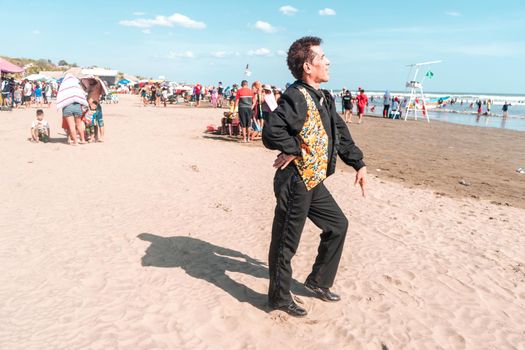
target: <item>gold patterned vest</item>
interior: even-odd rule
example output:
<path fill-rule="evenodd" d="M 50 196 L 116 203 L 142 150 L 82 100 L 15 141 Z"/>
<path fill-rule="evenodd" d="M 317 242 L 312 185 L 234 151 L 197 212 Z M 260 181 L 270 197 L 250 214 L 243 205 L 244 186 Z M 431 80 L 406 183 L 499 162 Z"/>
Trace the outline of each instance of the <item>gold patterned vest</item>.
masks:
<path fill-rule="evenodd" d="M 294 160 L 297 169 L 308 191 L 312 189 L 327 177 L 328 155 L 328 147 L 329 139 L 322 122 L 320 113 L 310 95 L 304 87 L 299 87 L 299 91 L 303 94 L 306 100 L 307 108 L 307 116 L 304 124 L 299 134 L 301 141 L 301 157 Z"/>

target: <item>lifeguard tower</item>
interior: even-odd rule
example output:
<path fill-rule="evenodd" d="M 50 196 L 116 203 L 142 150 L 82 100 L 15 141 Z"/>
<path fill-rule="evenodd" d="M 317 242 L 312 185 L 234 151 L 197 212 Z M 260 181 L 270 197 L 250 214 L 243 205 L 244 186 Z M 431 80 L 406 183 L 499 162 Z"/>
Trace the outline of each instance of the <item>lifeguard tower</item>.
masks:
<path fill-rule="evenodd" d="M 418 117 L 419 104 L 421 104 L 422 115 L 426 118 L 428 123 L 430 121 L 429 118 L 425 102 L 425 97 L 424 95 L 422 82 L 417 81 L 417 77 L 421 67 L 434 64 L 442 62 L 439 60 L 437 61 L 432 61 L 426 62 L 407 65 L 410 69 L 408 75 L 408 80 L 412 72 L 414 72 L 412 79 L 406 82 L 406 88 L 410 89 L 410 93 L 408 101 L 405 112 L 405 122 L 408 118 L 410 113 L 412 113 L 416 121 Z M 423 82 L 426 77 L 426 75 L 423 79 Z"/>

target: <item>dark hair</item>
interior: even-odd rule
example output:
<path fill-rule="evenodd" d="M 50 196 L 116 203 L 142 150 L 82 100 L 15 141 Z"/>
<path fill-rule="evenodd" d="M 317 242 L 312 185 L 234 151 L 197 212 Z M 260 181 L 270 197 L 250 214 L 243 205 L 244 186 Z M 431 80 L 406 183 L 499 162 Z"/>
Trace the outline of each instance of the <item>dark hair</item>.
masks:
<path fill-rule="evenodd" d="M 45 112 L 41 109 L 37 109 L 36 111 L 36 115 L 43 115 L 44 113 Z"/>
<path fill-rule="evenodd" d="M 241 85 L 241 86 L 245 86 L 248 85 L 248 81 L 247 80 L 242 80 Z"/>
<path fill-rule="evenodd" d="M 316 55 L 311 51 L 311 46 L 318 46 L 322 43 L 322 39 L 317 37 L 307 36 L 299 39 L 294 42 L 290 47 L 288 51 L 287 58 L 287 64 L 293 76 L 297 79 L 302 79 L 304 70 L 303 66 L 305 62 L 312 62 Z"/>

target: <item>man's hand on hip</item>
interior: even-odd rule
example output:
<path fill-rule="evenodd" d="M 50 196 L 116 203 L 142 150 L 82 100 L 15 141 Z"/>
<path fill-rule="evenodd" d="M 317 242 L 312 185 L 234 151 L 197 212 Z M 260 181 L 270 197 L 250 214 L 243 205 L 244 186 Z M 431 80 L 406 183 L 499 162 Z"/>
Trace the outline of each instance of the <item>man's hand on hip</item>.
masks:
<path fill-rule="evenodd" d="M 273 167 L 275 168 L 279 168 L 282 170 L 288 166 L 288 164 L 296 158 L 298 157 L 298 156 L 281 153 L 282 154 L 279 154 L 274 162 Z"/>

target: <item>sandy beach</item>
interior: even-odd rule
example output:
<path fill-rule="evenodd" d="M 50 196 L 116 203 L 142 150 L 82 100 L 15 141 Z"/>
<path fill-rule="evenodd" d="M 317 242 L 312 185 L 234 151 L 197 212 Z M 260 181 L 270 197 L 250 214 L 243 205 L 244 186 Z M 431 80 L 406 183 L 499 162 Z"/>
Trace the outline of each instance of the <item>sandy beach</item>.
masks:
<path fill-rule="evenodd" d="M 353 183 L 353 170 L 338 162 L 338 171 L 325 182 L 349 219 L 350 226 L 334 290 L 343 296 L 339 303 L 326 303 L 312 297 L 302 286 L 314 260 L 320 232 L 308 221 L 293 265 L 295 282 L 292 289 L 297 301 L 310 312 L 301 320 L 266 308 L 267 256 L 274 205 L 272 188 L 274 152 L 263 148 L 260 141 L 242 145 L 231 139 L 204 133 L 207 125 L 219 123 L 222 111 L 210 108 L 142 107 L 137 96 L 121 96 L 119 104 L 103 104 L 107 142 L 75 146 L 67 145 L 58 111 L 45 108 L 45 118 L 50 122 L 53 142 L 39 145 L 27 141 L 35 109 L 0 112 L 0 191 L 4 198 L 0 214 L 0 349 L 397 349 L 525 349 L 525 176 L 514 171 L 525 166 L 525 133 L 432 122 L 396 121 L 367 117 L 361 125 L 349 124 L 353 137 L 364 152 L 369 171 L 368 196 L 365 200 Z"/>

